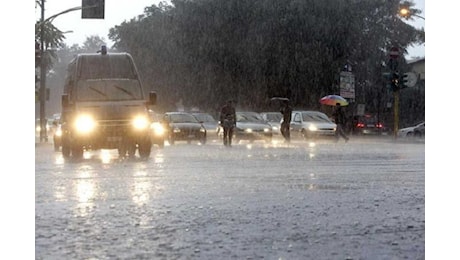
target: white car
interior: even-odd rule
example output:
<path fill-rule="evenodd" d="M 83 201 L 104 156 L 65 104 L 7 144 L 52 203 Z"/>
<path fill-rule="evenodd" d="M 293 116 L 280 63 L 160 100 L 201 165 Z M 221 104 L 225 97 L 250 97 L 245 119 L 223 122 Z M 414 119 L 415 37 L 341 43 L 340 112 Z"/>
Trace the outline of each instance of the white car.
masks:
<path fill-rule="evenodd" d="M 261 112 L 260 114 L 265 121 L 272 126 L 272 130 L 273 134 L 281 135 L 280 127 L 281 129 L 281 122 L 283 115 L 279 112 Z"/>
<path fill-rule="evenodd" d="M 422 122 L 414 126 L 403 128 L 398 130 L 397 135 L 399 137 L 403 137 L 401 138 L 408 137 L 413 137 L 414 135 L 414 129 L 417 127 L 421 126 L 425 124 L 425 122 Z"/>
<path fill-rule="evenodd" d="M 321 137 L 331 137 L 335 136 L 337 125 L 329 119 L 327 115 L 319 111 L 293 111 L 291 119 L 290 128 L 291 137 L 300 137 L 307 140 L 316 138 Z"/>

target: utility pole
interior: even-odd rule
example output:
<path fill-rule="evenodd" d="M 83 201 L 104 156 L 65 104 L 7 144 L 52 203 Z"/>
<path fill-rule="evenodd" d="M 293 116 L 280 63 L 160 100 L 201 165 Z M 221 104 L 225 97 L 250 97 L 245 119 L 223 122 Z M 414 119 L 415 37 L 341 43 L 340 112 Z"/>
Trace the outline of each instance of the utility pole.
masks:
<path fill-rule="evenodd" d="M 45 107 L 46 97 L 46 58 L 44 54 L 44 44 L 45 12 L 45 0 L 41 0 L 41 13 L 40 36 L 40 54 L 41 58 L 40 61 L 40 86 L 39 90 L 40 112 L 40 142 L 47 142 L 48 140 L 47 136 Z"/>

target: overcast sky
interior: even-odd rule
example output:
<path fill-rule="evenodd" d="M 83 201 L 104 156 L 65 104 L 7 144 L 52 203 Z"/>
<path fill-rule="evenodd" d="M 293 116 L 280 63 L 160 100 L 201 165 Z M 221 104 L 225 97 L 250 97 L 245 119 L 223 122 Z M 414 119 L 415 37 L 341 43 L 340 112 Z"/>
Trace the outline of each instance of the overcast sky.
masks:
<path fill-rule="evenodd" d="M 53 23 L 57 28 L 64 32 L 69 32 L 65 34 L 66 38 L 65 43 L 68 45 L 77 44 L 81 45 L 89 36 L 97 35 L 104 38 L 107 42 L 109 46 L 113 43 L 108 40 L 108 32 L 110 28 L 120 24 L 124 21 L 128 21 L 137 16 L 143 14 L 145 7 L 154 4 L 158 5 L 161 0 L 133 0 L 129 1 L 105 0 L 105 19 L 81 19 L 81 11 L 76 11 L 64 14 L 56 18 Z M 45 5 L 45 18 L 67 9 L 80 6 L 82 0 L 46 0 Z M 408 48 L 409 54 L 406 58 L 415 57 L 425 57 L 425 44 Z M 407 22 L 418 28 L 425 27 L 425 20 L 417 18 L 412 21 Z M 425 17 L 425 0 L 415 0 L 416 7 L 424 12 L 419 16 Z M 37 8 L 36 17 L 40 18 L 39 8 Z"/>

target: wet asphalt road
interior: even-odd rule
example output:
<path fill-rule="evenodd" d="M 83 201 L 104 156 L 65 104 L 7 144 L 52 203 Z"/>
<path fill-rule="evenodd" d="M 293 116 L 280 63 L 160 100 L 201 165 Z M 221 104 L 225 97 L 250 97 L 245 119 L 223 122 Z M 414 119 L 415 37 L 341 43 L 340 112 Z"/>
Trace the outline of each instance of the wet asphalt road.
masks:
<path fill-rule="evenodd" d="M 64 161 L 60 153 L 53 151 L 52 144 L 38 144 L 35 149 L 35 259 L 425 259 L 425 144 L 418 142 L 395 142 L 390 139 L 364 139 L 352 138 L 349 143 L 324 141 L 312 144 L 304 141 L 296 141 L 289 145 L 278 143 L 241 143 L 227 149 L 218 143 L 204 145 L 180 143 L 160 149 L 155 148 L 148 160 L 135 159 L 119 159 L 115 150 L 86 152 L 82 161 Z"/>

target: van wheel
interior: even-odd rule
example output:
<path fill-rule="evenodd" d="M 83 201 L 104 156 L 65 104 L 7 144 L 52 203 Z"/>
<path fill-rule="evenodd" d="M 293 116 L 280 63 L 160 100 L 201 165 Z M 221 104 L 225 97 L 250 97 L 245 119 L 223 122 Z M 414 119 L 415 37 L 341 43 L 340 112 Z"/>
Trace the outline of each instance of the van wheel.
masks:
<path fill-rule="evenodd" d="M 83 156 L 83 146 L 75 144 L 74 144 L 71 150 L 72 156 L 75 159 L 81 159 Z"/>
<path fill-rule="evenodd" d="M 69 158 L 70 156 L 70 148 L 68 144 L 63 143 L 62 146 L 62 154 L 64 158 Z"/>
<path fill-rule="evenodd" d="M 150 141 L 142 141 L 144 142 L 140 142 L 138 146 L 139 154 L 140 157 L 143 158 L 148 158 L 150 156 L 151 150 L 152 145 Z"/>

